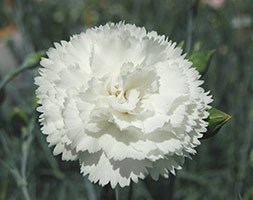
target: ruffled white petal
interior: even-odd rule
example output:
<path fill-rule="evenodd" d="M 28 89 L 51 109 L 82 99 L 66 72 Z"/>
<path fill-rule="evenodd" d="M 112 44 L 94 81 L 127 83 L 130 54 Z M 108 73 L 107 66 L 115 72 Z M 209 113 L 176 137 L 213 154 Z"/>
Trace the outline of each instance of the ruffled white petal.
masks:
<path fill-rule="evenodd" d="M 50 48 L 47 53 L 48 58 L 42 58 L 39 76 L 35 78 L 35 83 L 38 87 L 36 93 L 40 106 L 38 110 L 41 114 L 39 120 L 42 126 L 41 130 L 46 135 L 49 146 L 54 146 L 53 155 L 61 154 L 63 160 L 79 160 L 82 174 L 87 176 L 91 182 L 97 182 L 103 186 L 109 183 L 114 189 L 117 184 L 123 187 L 129 185 L 131 181 L 138 182 L 139 178 L 144 179 L 149 173 L 155 181 L 160 176 L 168 177 L 170 172 L 174 174 L 176 169 L 181 169 L 185 158 L 196 153 L 195 147 L 201 144 L 199 139 L 207 129 L 206 119 L 212 98 L 201 86 L 203 83 L 198 72 L 191 67 L 191 63 L 182 54 L 182 50 L 164 36 L 160 36 L 155 32 L 148 32 L 143 28 L 121 22 L 117 24 L 111 23 L 90 29 L 83 33 L 72 36 L 69 42 L 63 41 L 56 43 L 54 48 Z"/>

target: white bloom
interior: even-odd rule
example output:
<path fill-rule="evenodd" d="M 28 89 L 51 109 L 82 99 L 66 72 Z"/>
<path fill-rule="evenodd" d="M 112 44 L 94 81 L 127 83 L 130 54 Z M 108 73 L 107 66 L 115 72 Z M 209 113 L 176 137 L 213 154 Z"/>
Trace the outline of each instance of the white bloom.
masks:
<path fill-rule="evenodd" d="M 205 120 L 208 116 L 207 110 L 212 99 L 200 86 L 204 82 L 199 80 L 200 76 L 196 70 L 191 67 L 192 63 L 188 61 L 180 48 L 163 36 L 159 36 L 156 32 L 146 32 L 145 28 L 141 28 L 134 25 L 121 23 L 117 24 L 110 23 L 93 29 L 89 29 L 84 33 L 72 37 L 69 42 L 63 41 L 47 51 L 48 58 L 42 58 L 41 63 L 43 67 L 39 69 L 40 76 L 35 78 L 35 84 L 39 86 L 36 93 L 41 105 L 38 109 L 42 126 L 42 132 L 47 135 L 47 140 L 51 146 L 55 146 L 53 154 L 62 154 L 62 160 L 79 160 L 83 175 L 88 175 L 89 180 L 104 185 L 110 183 L 113 188 L 118 184 L 122 187 L 129 185 L 131 180 L 137 182 L 139 178 L 143 179 L 149 173 L 153 179 L 157 180 L 160 175 L 168 178 L 169 172 L 175 173 L 175 169 L 180 169 L 185 157 L 189 157 L 196 152 L 194 148 L 200 144 L 199 139 L 206 130 L 208 124 Z"/>

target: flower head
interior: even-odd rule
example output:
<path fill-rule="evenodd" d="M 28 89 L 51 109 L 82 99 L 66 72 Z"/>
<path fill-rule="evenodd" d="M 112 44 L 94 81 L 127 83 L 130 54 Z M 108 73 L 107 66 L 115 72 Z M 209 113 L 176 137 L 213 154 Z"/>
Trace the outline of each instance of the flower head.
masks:
<path fill-rule="evenodd" d="M 159 36 L 156 32 L 148 32 L 143 28 L 128 24 L 120 23 L 116 24 L 110 23 L 105 25 L 90 29 L 83 33 L 73 36 L 69 42 L 64 41 L 55 44 L 55 48 L 50 48 L 47 53 L 48 58 L 42 58 L 39 71 L 40 75 L 35 78 L 35 83 L 38 87 L 36 93 L 41 105 L 38 109 L 42 126 L 42 132 L 47 135 L 47 140 L 50 146 L 54 146 L 54 155 L 62 154 L 62 160 L 79 160 L 82 174 L 87 175 L 90 181 L 105 185 L 110 183 L 113 188 L 118 184 L 122 187 L 129 185 L 131 180 L 137 182 L 139 178 L 143 179 L 149 173 L 153 179 L 157 180 L 160 175 L 166 177 L 171 173 L 175 173 L 175 169 L 180 169 L 186 157 L 196 153 L 194 148 L 200 144 L 199 139 L 206 130 L 208 124 L 205 120 L 208 116 L 209 104 L 212 100 L 202 87 L 199 73 L 191 67 L 192 63 L 188 61 L 180 48 L 163 36 Z"/>

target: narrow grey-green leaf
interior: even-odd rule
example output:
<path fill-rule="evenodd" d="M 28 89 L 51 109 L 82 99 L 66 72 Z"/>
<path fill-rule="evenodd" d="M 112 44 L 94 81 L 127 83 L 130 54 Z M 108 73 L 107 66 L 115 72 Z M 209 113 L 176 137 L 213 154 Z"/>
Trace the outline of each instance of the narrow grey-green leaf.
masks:
<path fill-rule="evenodd" d="M 221 128 L 221 127 L 231 119 L 231 116 L 215 108 L 211 108 L 209 111 L 208 123 L 209 123 L 207 132 L 203 134 L 203 135 L 202 139 L 206 139 L 211 137 L 215 135 Z"/>

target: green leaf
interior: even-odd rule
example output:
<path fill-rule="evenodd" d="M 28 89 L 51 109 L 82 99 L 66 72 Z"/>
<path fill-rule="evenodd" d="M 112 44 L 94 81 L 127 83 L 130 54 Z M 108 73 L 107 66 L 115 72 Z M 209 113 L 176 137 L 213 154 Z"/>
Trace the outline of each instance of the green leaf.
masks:
<path fill-rule="evenodd" d="M 215 52 L 215 50 L 210 50 L 206 52 L 198 51 L 193 52 L 189 57 L 189 60 L 193 63 L 193 67 L 194 67 L 200 72 L 198 73 L 205 74 L 210 66 L 211 60 Z"/>
<path fill-rule="evenodd" d="M 207 132 L 203 134 L 202 140 L 203 139 L 207 139 L 215 135 L 221 128 L 221 127 L 231 119 L 231 116 L 215 108 L 211 108 L 209 111 L 208 123 L 209 123 Z"/>

